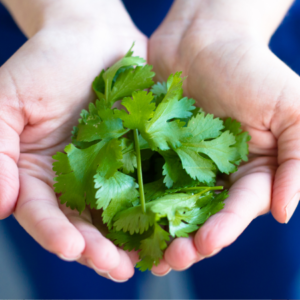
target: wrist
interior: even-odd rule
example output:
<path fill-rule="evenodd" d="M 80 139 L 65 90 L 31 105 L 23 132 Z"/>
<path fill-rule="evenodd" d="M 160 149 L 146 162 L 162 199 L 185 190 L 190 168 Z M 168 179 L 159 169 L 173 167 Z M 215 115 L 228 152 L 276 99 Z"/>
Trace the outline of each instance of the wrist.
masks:
<path fill-rule="evenodd" d="M 191 10 L 193 19 L 205 21 L 223 26 L 228 25 L 232 28 L 236 27 L 237 31 L 246 32 L 254 37 L 262 39 L 267 43 L 281 22 L 294 0 L 280 0 L 276 1 L 270 0 L 250 0 L 252 1 L 242 0 L 176 0 L 176 4 L 183 6 L 183 1 L 185 6 L 185 10 Z"/>
<path fill-rule="evenodd" d="M 112 0 L 108 1 L 102 0 L 91 0 L 87 1 L 81 0 L 25 0 L 2 0 L 3 4 L 8 8 L 17 23 L 26 36 L 30 38 L 42 29 L 52 27 L 50 28 L 63 26 L 64 27 L 68 24 L 77 24 L 77 27 L 88 25 L 94 25 L 101 24 L 105 27 L 105 23 L 109 20 L 115 20 L 116 22 L 120 19 L 130 19 L 125 10 L 120 0 Z M 120 15 L 122 15 L 119 19 L 115 19 Z"/>

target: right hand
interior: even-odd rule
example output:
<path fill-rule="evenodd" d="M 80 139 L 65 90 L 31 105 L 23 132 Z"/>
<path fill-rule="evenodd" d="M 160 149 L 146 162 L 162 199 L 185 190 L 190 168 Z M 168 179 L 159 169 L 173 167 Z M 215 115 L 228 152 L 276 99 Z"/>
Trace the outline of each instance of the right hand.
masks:
<path fill-rule="evenodd" d="M 210 218 L 193 237 L 175 239 L 165 252 L 163 270 L 167 265 L 177 270 L 182 270 L 203 258 L 214 254 L 234 242 L 254 218 L 271 210 L 275 219 L 281 223 L 288 222 L 299 202 L 300 190 L 300 78 L 268 49 L 268 42 L 290 1 L 283 1 L 255 0 L 251 1 L 229 0 L 224 1 L 218 0 L 177 0 L 165 20 L 150 39 L 149 58 L 159 80 L 166 80 L 168 75 L 177 71 L 183 71 L 183 76 L 188 76 L 183 85 L 187 96 L 194 98 L 197 104 L 207 112 L 223 118 L 231 117 L 240 121 L 252 137 L 249 146 L 251 159 L 229 178 L 230 190 L 224 209 Z"/>

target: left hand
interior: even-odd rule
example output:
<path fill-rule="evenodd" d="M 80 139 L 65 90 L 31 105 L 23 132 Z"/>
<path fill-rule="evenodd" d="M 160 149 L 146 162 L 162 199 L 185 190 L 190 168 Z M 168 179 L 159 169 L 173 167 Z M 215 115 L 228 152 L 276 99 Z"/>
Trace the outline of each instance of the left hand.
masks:
<path fill-rule="evenodd" d="M 62 1 L 28 0 L 25 5 L 31 4 L 45 6 L 45 12 L 40 19 L 45 20 L 29 39 L 0 69 L 0 219 L 6 218 L 12 213 L 23 228 L 45 249 L 68 261 L 76 260 L 94 269 L 98 274 L 116 281 L 127 281 L 134 273 L 134 266 L 138 259 L 136 252 L 129 253 L 117 247 L 97 230 L 101 225 L 99 221 L 99 214 L 87 209 L 81 214 L 59 203 L 58 197 L 53 190 L 53 185 L 52 156 L 70 143 L 70 133 L 79 116 L 80 111 L 88 105 L 95 97 L 91 88 L 92 81 L 99 73 L 101 69 L 105 69 L 125 54 L 135 39 L 136 43 L 135 52 L 142 57 L 147 57 L 147 38 L 139 32 L 130 19 L 121 1 L 80 1 L 66 0 Z M 24 5 L 24 1 L 10 0 L 7 4 Z M 26 9 L 34 12 L 33 6 Z M 17 10 L 24 17 L 28 16 Z"/>

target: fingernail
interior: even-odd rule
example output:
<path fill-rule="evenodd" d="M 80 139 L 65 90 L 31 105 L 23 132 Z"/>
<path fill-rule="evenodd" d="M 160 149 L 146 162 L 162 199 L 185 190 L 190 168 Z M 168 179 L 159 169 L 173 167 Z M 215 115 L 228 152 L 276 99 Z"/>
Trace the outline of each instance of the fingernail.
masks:
<path fill-rule="evenodd" d="M 216 249 L 209 255 L 205 256 L 205 258 L 207 258 L 211 257 L 215 255 L 223 249 L 221 248 L 217 249 Z"/>
<path fill-rule="evenodd" d="M 294 212 L 295 211 L 298 204 L 299 203 L 300 193 L 297 193 L 288 204 L 286 207 L 286 218 L 285 223 L 287 224 L 291 218 Z"/>
<path fill-rule="evenodd" d="M 107 270 L 103 270 L 96 267 L 93 263 L 91 259 L 87 259 L 87 263 L 95 272 L 101 276 L 106 275 L 108 275 L 108 271 Z"/>
<path fill-rule="evenodd" d="M 109 274 L 106 275 L 113 281 L 117 283 L 120 283 L 128 281 L 128 279 L 122 280 L 117 280 L 114 278 Z"/>
<path fill-rule="evenodd" d="M 79 256 L 72 258 L 65 257 L 65 256 L 61 254 L 57 254 L 58 257 L 63 260 L 69 262 L 77 261 L 79 258 L 80 260 L 81 254 Z"/>
<path fill-rule="evenodd" d="M 171 267 L 168 271 L 163 274 L 157 274 L 151 271 L 151 272 L 154 276 L 161 277 L 165 276 L 171 272 L 172 268 Z"/>

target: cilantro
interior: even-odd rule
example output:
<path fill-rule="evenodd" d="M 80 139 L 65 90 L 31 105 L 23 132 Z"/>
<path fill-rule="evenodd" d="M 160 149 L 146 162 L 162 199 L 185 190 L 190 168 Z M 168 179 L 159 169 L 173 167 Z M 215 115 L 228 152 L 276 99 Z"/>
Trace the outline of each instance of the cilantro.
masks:
<path fill-rule="evenodd" d="M 218 173 L 229 174 L 235 172 L 241 161 L 247 161 L 249 134 L 241 130 L 241 124 L 229 118 L 224 121 L 202 111 L 194 106 L 195 101 L 183 96 L 181 72 L 170 75 L 167 82 L 153 84 L 152 66 L 144 65 L 145 59 L 133 56 L 132 47 L 123 58 L 106 70 L 102 70 L 92 83 L 92 87 L 98 99 L 89 105 L 88 110 L 82 110 L 78 124 L 72 131 L 72 143 L 66 147 L 64 153 L 58 152 L 54 157 L 53 169 L 56 174 L 54 187 L 56 193 L 60 193 L 60 201 L 68 206 L 81 212 L 87 207 L 102 210 L 102 218 L 108 229 L 107 237 L 117 245 L 127 250 L 139 250 L 140 261 L 136 266 L 143 271 L 149 269 L 158 264 L 171 237 L 186 237 L 203 225 L 208 218 L 222 209 L 227 195 L 227 191 L 215 192 L 224 188 L 214 185 Z M 119 100 L 125 109 L 113 108 L 114 103 Z"/>

